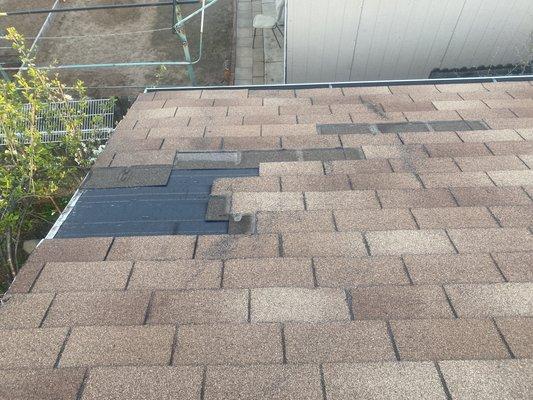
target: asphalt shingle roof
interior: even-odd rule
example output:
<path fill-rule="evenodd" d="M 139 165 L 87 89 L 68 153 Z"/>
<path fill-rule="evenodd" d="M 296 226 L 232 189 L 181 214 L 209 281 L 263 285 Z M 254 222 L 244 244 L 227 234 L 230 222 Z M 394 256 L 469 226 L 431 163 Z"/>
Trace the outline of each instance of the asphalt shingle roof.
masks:
<path fill-rule="evenodd" d="M 180 168 L 181 152 L 211 152 L 209 157 L 194 159 L 209 169 L 212 152 L 236 152 L 237 156 L 214 158 L 232 168 L 259 166 L 259 177 L 234 177 L 215 181 L 210 193 L 226 202 L 230 216 L 245 215 L 251 221 L 246 234 L 117 237 L 45 240 L 34 252 L 12 286 L 0 313 L 0 399 L 327 399 L 532 399 L 533 395 L 533 87 L 531 82 L 505 83 L 285 90 L 202 90 L 154 92 L 141 95 L 119 126 L 94 168 L 153 166 Z"/>

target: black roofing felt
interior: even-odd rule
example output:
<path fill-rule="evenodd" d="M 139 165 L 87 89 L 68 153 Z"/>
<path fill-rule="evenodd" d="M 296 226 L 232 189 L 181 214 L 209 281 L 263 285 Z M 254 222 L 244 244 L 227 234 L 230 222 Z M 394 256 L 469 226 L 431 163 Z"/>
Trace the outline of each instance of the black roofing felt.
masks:
<path fill-rule="evenodd" d="M 191 170 L 172 170 L 166 186 L 139 187 L 104 189 L 97 188 L 85 190 L 54 237 L 63 238 L 109 236 L 169 235 L 190 234 L 215 234 L 228 233 L 229 221 L 205 221 L 212 183 L 215 179 L 225 177 L 258 176 L 258 169 Z"/>

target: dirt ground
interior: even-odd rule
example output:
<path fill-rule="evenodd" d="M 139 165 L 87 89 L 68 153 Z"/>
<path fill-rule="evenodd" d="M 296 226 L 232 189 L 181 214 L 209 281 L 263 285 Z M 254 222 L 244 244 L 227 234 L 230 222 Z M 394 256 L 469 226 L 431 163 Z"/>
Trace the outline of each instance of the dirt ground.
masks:
<path fill-rule="evenodd" d="M 124 33 L 170 28 L 172 22 L 172 6 L 162 6 L 158 7 L 60 13 L 56 14 L 45 35 L 47 37 L 115 34 L 115 36 L 53 39 L 41 39 L 38 44 L 37 65 L 63 64 L 78 64 L 149 61 L 177 61 L 184 60 L 183 50 L 177 36 L 169 29 L 161 31 L 130 34 Z M 161 73 L 158 67 L 141 67 L 82 69 L 61 71 L 60 76 L 69 84 L 80 78 L 91 89 L 90 94 L 94 96 L 125 95 L 132 95 L 141 91 L 147 86 L 158 85 L 188 86 L 190 83 L 185 66 L 169 66 L 166 72 Z M 220 85 L 223 79 L 224 62 L 231 59 L 233 35 L 233 18 L 234 0 L 219 0 L 219 2 L 207 10 L 204 31 L 204 49 L 201 61 L 194 67 L 199 85 Z M 4 18 L 3 25 L 13 25 L 26 35 L 34 35 L 44 20 L 45 15 L 38 18 L 32 16 L 12 18 Z M 54 0 L 0 0 L 0 5 L 7 10 L 26 8 L 50 7 Z M 185 26 L 193 59 L 198 56 L 200 19 L 199 17 Z M 151 0 L 66 0 L 62 6 L 69 7 L 97 4 L 142 3 Z M 184 17 L 200 5 L 183 5 L 182 10 Z"/>
<path fill-rule="evenodd" d="M 0 17 L 0 34 L 4 35 L 7 28 L 13 26 L 22 34 L 28 38 L 37 35 L 48 14 L 36 14 L 38 15 L 24 16 Z M 31 3 L 31 7 L 37 9 L 51 8 L 55 1 L 56 0 L 34 0 L 23 2 L 20 0 L 0 0 L 0 12 L 19 10 L 27 4 Z M 0 62 L 10 64 L 7 66 L 15 66 L 14 62 L 16 62 L 16 53 L 11 49 L 5 48 L 10 46 L 6 40 L 0 40 Z M 30 45 L 32 40 L 27 40 Z"/>

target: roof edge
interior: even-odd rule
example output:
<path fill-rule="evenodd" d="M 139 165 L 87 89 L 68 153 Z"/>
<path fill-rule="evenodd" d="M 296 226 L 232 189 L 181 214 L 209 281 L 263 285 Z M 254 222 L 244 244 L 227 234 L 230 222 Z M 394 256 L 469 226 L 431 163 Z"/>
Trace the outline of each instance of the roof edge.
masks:
<path fill-rule="evenodd" d="M 510 82 L 533 81 L 533 75 L 522 75 L 518 76 L 505 76 L 483 77 L 453 78 L 423 79 L 389 80 L 365 81 L 329 82 L 313 83 L 277 84 L 255 85 L 216 86 L 183 86 L 149 87 L 144 90 L 145 93 L 160 91 L 199 90 L 225 90 L 254 89 L 258 90 L 265 89 L 300 89 L 323 88 L 354 87 L 385 86 L 418 85 L 465 83 L 483 83 Z"/>

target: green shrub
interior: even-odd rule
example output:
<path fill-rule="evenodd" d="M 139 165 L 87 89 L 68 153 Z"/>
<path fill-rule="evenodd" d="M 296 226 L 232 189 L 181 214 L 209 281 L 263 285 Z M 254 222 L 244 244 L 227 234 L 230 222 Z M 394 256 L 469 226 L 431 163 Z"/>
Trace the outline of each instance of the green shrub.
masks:
<path fill-rule="evenodd" d="M 26 46 L 23 37 L 12 28 L 8 28 L 7 38 L 19 55 L 21 64 L 25 67 L 14 74 L 11 81 L 0 80 L 0 134 L 4 142 L 0 146 L 0 262 L 4 272 L 4 284 L 9 283 L 16 275 L 24 258 L 21 248 L 23 240 L 42 236 L 60 213 L 70 195 L 80 182 L 94 158 L 99 141 L 82 142 L 82 127 L 86 112 L 86 92 L 82 82 L 77 82 L 73 88 L 68 88 L 48 70 L 36 68 L 34 60 Z M 63 131 L 57 142 L 47 144 L 46 135 L 53 135 L 55 130 Z M 73 100 L 80 100 L 76 107 L 71 106 Z"/>

